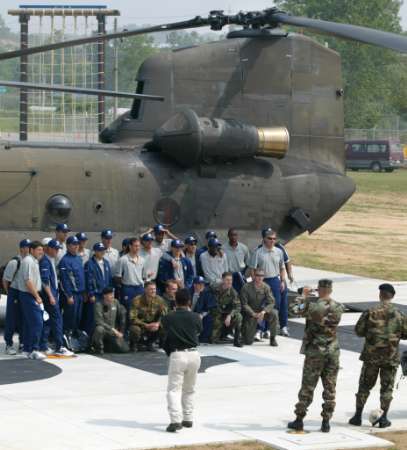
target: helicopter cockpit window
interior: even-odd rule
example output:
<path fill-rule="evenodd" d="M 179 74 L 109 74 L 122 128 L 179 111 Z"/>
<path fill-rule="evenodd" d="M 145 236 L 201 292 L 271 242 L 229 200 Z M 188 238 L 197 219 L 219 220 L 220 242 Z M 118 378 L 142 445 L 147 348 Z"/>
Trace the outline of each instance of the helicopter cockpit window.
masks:
<path fill-rule="evenodd" d="M 141 99 L 135 99 L 132 106 L 131 113 L 131 117 L 134 119 L 138 119 L 140 116 L 142 101 Z M 138 81 L 136 91 L 137 94 L 143 94 L 145 82 L 143 81 Z"/>
<path fill-rule="evenodd" d="M 169 132 L 167 133 L 173 132 L 188 131 L 190 128 L 189 122 L 186 116 L 182 114 L 179 113 L 169 119 L 162 127 L 164 131 Z"/>

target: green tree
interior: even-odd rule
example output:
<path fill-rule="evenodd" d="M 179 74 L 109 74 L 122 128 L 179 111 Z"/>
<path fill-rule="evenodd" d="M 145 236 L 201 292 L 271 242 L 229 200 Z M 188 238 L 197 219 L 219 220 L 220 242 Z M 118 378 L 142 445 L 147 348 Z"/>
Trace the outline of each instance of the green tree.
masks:
<path fill-rule="evenodd" d="M 328 37 L 322 38 L 307 32 L 315 38 L 327 42 L 329 46 L 340 53 L 342 58 L 345 93 L 345 126 L 349 128 L 370 128 L 375 126 L 382 117 L 391 114 L 405 114 L 406 104 L 402 105 L 400 101 L 400 97 L 405 99 L 407 95 L 407 84 L 399 84 L 406 78 L 404 74 L 406 67 L 403 57 L 395 52 L 355 42 Z M 304 16 L 330 21 L 354 24 L 391 32 L 400 33 L 401 29 L 399 13 L 402 1 L 396 0 L 325 0 L 276 0 L 276 4 L 282 9 L 295 15 Z M 399 95 L 394 95 L 395 89 Z"/>

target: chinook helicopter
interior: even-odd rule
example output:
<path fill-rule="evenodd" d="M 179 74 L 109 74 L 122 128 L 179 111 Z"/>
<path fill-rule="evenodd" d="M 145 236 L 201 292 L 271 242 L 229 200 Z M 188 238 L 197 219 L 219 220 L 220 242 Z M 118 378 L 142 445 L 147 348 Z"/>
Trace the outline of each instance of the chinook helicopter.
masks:
<path fill-rule="evenodd" d="M 163 223 L 179 234 L 194 232 L 200 237 L 206 229 L 216 229 L 222 236 L 231 225 L 243 231 L 249 242 L 258 241 L 258 229 L 270 224 L 286 242 L 305 232 L 312 233 L 328 220 L 353 194 L 356 185 L 345 174 L 343 92 L 340 55 L 304 35 L 287 32 L 281 25 L 294 26 L 403 52 L 407 51 L 407 37 L 362 27 L 292 16 L 274 8 L 228 15 L 213 10 L 208 17 L 197 17 L 187 21 L 76 39 L 2 53 L 1 60 L 95 42 L 145 34 L 209 26 L 213 30 L 222 30 L 224 26 L 234 24 L 242 28 L 230 32 L 225 40 L 160 53 L 147 59 L 138 70 L 136 94 L 1 81 L 0 85 L 29 89 L 54 90 L 86 94 L 133 97 L 131 110 L 106 127 L 100 134 L 100 144 L 90 145 L 45 144 L 21 142 L 2 142 L 0 148 L 0 234 L 5 245 L 13 246 L 23 233 L 35 237 L 37 233 L 48 232 L 59 222 L 68 222 L 73 229 L 93 233 L 109 226 L 123 235 L 141 232 L 157 222 Z"/>

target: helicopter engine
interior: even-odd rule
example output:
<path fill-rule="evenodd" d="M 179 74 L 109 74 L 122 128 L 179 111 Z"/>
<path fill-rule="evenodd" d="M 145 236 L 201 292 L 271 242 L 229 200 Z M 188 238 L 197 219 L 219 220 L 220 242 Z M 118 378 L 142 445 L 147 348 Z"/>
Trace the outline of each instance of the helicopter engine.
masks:
<path fill-rule="evenodd" d="M 200 117 L 191 109 L 186 109 L 174 115 L 159 128 L 154 134 L 153 145 L 166 155 L 174 160 L 183 167 L 191 167 L 201 162 L 206 162 L 216 160 L 227 160 L 259 156 L 271 157 L 282 159 L 287 153 L 289 146 L 289 132 L 285 127 L 265 128 L 258 128 L 235 119 L 228 119 Z"/>

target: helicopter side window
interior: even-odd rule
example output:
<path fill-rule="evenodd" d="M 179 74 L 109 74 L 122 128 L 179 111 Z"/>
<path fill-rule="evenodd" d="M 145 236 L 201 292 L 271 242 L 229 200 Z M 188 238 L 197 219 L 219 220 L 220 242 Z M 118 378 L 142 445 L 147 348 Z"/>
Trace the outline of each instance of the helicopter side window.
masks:
<path fill-rule="evenodd" d="M 141 99 L 135 99 L 132 106 L 131 113 L 131 117 L 134 119 L 139 119 L 142 101 Z M 143 81 L 138 81 L 136 91 L 137 94 L 143 94 L 145 82 Z"/>

